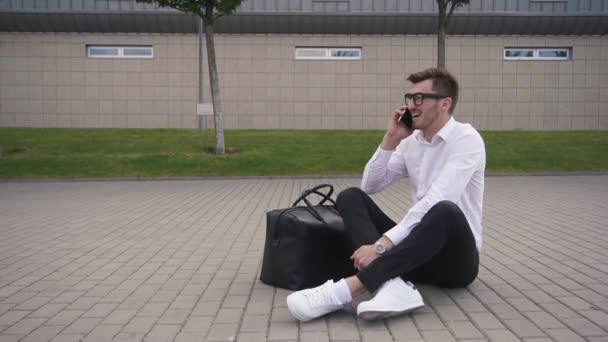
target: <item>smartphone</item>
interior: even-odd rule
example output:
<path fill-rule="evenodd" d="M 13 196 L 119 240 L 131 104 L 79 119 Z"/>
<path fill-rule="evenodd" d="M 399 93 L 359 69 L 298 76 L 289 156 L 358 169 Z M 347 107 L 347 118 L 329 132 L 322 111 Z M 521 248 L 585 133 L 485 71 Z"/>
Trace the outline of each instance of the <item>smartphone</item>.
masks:
<path fill-rule="evenodd" d="M 404 125 L 410 129 L 412 129 L 412 115 L 408 108 L 406 109 L 404 113 L 400 118 L 399 121 L 403 123 Z"/>

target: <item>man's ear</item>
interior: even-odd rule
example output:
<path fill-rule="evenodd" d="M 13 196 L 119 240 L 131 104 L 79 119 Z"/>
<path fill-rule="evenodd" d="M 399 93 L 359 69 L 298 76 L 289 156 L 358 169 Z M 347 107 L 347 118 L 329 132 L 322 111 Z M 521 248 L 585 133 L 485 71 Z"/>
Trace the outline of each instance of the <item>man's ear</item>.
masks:
<path fill-rule="evenodd" d="M 446 97 L 442 103 L 442 106 L 445 111 L 449 112 L 452 105 L 452 98 L 448 97 L 447 98 Z"/>

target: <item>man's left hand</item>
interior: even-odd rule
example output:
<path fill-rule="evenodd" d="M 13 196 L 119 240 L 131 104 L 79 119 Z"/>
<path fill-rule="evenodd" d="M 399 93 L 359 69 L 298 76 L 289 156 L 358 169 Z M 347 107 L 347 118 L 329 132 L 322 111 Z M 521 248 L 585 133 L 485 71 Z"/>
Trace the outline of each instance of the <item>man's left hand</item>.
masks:
<path fill-rule="evenodd" d="M 353 264 L 356 269 L 360 271 L 366 267 L 377 258 L 380 256 L 376 252 L 374 245 L 363 245 L 354 252 L 350 258 L 353 260 Z"/>

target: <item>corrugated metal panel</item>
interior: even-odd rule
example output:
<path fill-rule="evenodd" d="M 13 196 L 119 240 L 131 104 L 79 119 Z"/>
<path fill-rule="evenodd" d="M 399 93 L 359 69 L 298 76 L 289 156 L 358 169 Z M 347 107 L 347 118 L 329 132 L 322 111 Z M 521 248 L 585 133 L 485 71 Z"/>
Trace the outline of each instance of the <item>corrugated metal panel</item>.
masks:
<path fill-rule="evenodd" d="M 303 33 L 348 34 L 434 34 L 436 30 L 436 16 L 428 14 L 394 15 L 380 15 L 376 14 L 348 16 L 303 14 L 297 15 L 279 15 L 267 13 L 265 14 L 240 14 L 222 18 L 217 24 L 216 32 L 223 33 Z M 30 13 L 12 13 L 0 12 L 0 31 L 51 32 L 145 32 L 168 33 L 194 33 L 198 31 L 197 20 L 194 16 L 174 12 L 154 13 L 144 12 L 132 14 L 106 13 L 56 13 L 52 14 Z M 462 14 L 454 17 L 450 27 L 450 34 L 514 35 L 548 34 L 560 35 L 595 34 L 608 34 L 608 21 L 605 16 L 523 16 L 503 15 L 487 16 Z"/>
<path fill-rule="evenodd" d="M 380 13 L 385 12 L 395 13 L 410 12 L 437 12 L 437 6 L 435 0 L 248 0 L 243 2 L 240 8 L 240 12 L 298 12 L 315 11 L 332 12 L 341 11 L 347 7 L 352 12 Z M 533 1 L 529 0 L 471 0 L 470 4 L 459 8 L 457 12 L 468 13 L 531 12 L 536 13 L 575 12 L 608 12 L 608 0 Z M 137 3 L 133 0 L 0 0 L 0 9 L 77 10 L 91 9 L 102 10 L 126 10 L 155 9 L 159 7 L 153 4 Z"/>

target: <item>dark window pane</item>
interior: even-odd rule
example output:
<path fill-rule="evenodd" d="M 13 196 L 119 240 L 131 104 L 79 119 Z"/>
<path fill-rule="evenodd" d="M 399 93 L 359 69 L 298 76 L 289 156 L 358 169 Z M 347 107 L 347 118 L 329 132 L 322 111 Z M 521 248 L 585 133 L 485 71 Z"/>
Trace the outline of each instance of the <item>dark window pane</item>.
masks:
<path fill-rule="evenodd" d="M 111 48 L 95 47 L 91 47 L 89 50 L 89 54 L 92 56 L 118 56 L 118 49 L 116 48 Z"/>
<path fill-rule="evenodd" d="M 133 48 L 125 48 L 123 51 L 125 56 L 152 56 L 152 51 L 151 49 Z"/>
<path fill-rule="evenodd" d="M 539 57 L 550 58 L 568 58 L 567 51 L 563 50 L 539 50 Z"/>
<path fill-rule="evenodd" d="M 359 57 L 359 51 L 355 50 L 333 50 L 332 52 L 332 56 L 335 57 Z"/>
<path fill-rule="evenodd" d="M 533 56 L 533 50 L 506 50 L 505 53 L 505 57 L 527 57 L 532 58 Z"/>

